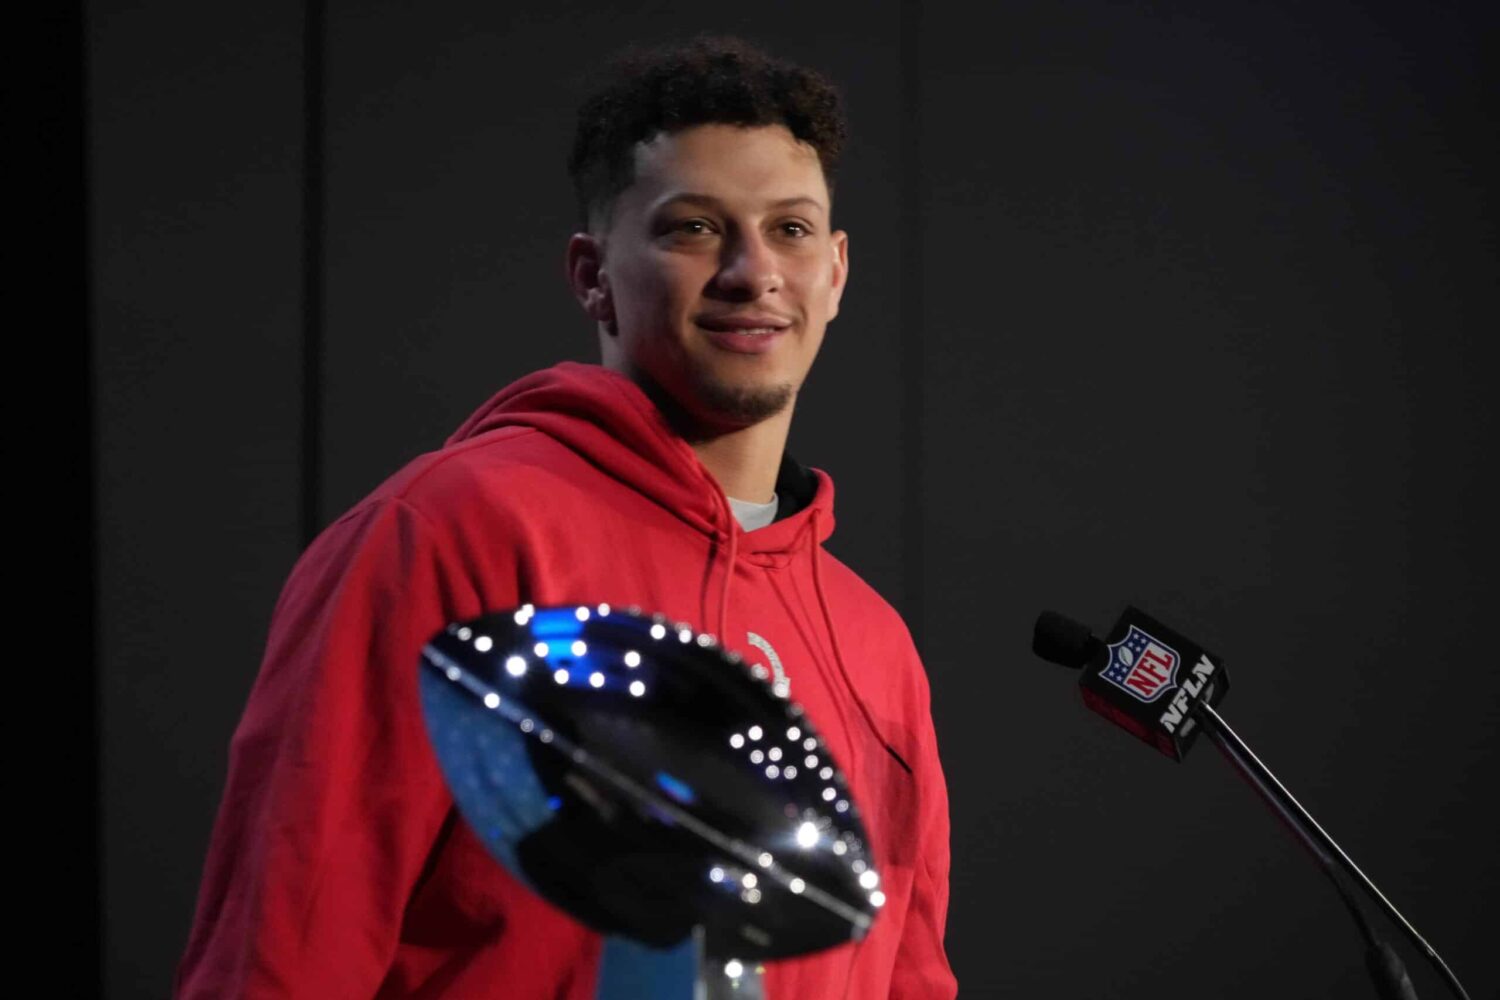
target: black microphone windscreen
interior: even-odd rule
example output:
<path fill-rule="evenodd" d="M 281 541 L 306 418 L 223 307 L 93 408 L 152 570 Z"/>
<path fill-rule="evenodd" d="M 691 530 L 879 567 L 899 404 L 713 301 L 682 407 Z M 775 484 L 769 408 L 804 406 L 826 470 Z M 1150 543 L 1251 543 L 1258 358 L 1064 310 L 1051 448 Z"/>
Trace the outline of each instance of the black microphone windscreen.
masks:
<path fill-rule="evenodd" d="M 1035 654 L 1048 661 L 1063 666 L 1076 669 L 1081 668 L 1089 663 L 1100 643 L 1086 626 L 1054 611 L 1044 611 L 1039 615 L 1034 628 L 1032 649 Z"/>

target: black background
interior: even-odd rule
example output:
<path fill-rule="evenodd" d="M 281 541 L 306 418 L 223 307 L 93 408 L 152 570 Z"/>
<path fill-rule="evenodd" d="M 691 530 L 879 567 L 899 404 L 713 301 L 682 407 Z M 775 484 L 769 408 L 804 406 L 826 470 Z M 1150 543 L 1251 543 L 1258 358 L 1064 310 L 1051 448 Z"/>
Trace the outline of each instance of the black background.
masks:
<path fill-rule="evenodd" d="M 851 235 L 851 288 L 800 406 L 791 451 L 834 475 L 840 491 L 833 548 L 905 613 L 925 655 L 952 804 L 954 858 L 948 948 L 965 997 L 1370 997 L 1354 929 L 1312 864 L 1206 744 L 1177 766 L 1085 711 L 1068 676 L 1028 653 L 1034 614 L 1053 606 L 1104 630 L 1128 600 L 1226 657 L 1235 685 L 1222 711 L 1481 996 L 1493 996 L 1500 693 L 1494 644 L 1496 294 L 1494 16 L 1489 5 L 1034 3 L 987 5 L 868 3 L 334 3 L 311 33 L 301 4 L 86 5 L 83 27 L 89 333 L 71 362 L 88 373 L 90 424 L 75 443 L 91 458 L 97 760 L 78 769 L 98 790 L 100 973 L 108 997 L 161 997 L 183 947 L 232 731 L 257 666 L 272 603 L 304 540 L 517 375 L 564 358 L 593 359 L 592 333 L 562 283 L 562 250 L 575 221 L 563 165 L 583 73 L 620 44 L 731 30 L 826 71 L 845 86 L 854 130 L 835 211 Z M 1405 947 L 1421 995 L 1444 995 L 1436 977 Z"/>

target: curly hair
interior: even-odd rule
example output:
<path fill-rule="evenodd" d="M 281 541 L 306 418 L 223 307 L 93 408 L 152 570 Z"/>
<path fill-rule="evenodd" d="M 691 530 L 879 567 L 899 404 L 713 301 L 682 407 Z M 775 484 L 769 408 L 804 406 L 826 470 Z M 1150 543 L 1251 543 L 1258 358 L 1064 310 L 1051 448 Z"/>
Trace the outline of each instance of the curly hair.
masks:
<path fill-rule="evenodd" d="M 605 67 L 598 86 L 579 108 L 575 138 L 568 165 L 583 226 L 607 217 L 616 199 L 634 180 L 634 146 L 659 134 L 710 123 L 748 126 L 781 125 L 816 150 L 830 192 L 847 131 L 841 96 L 832 82 L 817 72 L 773 57 L 739 38 L 700 35 L 686 44 L 624 51 Z"/>

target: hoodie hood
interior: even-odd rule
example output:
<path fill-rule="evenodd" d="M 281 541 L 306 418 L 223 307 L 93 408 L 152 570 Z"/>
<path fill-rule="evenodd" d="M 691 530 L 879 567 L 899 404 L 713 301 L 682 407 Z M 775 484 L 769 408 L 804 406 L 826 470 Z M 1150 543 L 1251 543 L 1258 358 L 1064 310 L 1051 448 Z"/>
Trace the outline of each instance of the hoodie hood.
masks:
<path fill-rule="evenodd" d="M 739 531 L 721 487 L 642 389 L 625 376 L 597 365 L 565 362 L 524 377 L 501 390 L 477 410 L 447 440 L 450 445 L 506 428 L 529 427 L 559 442 L 702 533 L 720 539 L 735 535 L 740 554 L 768 557 L 787 553 L 805 543 L 809 526 L 815 527 L 814 545 L 823 542 L 833 533 L 833 482 L 823 471 L 804 468 L 788 457 L 783 460 L 776 487 L 784 513 L 774 523 L 749 534 Z"/>
<path fill-rule="evenodd" d="M 718 483 L 641 388 L 623 375 L 596 365 L 565 362 L 516 380 L 487 401 L 448 439 L 449 446 L 507 428 L 530 428 L 545 434 L 712 540 L 709 576 L 717 579 L 718 601 L 712 602 L 705 593 L 705 625 L 721 637 L 726 634 L 736 562 L 741 560 L 770 566 L 805 559 L 816 598 L 814 612 L 823 619 L 838 675 L 824 678 L 830 687 L 844 690 L 877 740 L 891 749 L 850 675 L 827 599 L 821 566 L 822 544 L 833 533 L 833 484 L 826 472 L 805 468 L 784 455 L 776 486 L 786 514 L 770 525 L 748 533 L 740 528 Z"/>

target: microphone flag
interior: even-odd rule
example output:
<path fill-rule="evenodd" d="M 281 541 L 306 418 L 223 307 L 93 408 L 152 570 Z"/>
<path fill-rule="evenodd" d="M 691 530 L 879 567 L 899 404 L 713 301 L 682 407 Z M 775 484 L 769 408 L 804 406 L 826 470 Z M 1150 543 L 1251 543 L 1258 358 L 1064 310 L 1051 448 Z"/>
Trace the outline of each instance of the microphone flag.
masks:
<path fill-rule="evenodd" d="M 1173 759 L 1181 761 L 1200 731 L 1195 714 L 1200 704 L 1217 705 L 1228 691 L 1229 679 L 1222 660 L 1134 607 L 1129 605 L 1081 672 L 1079 689 L 1086 705 Z"/>

